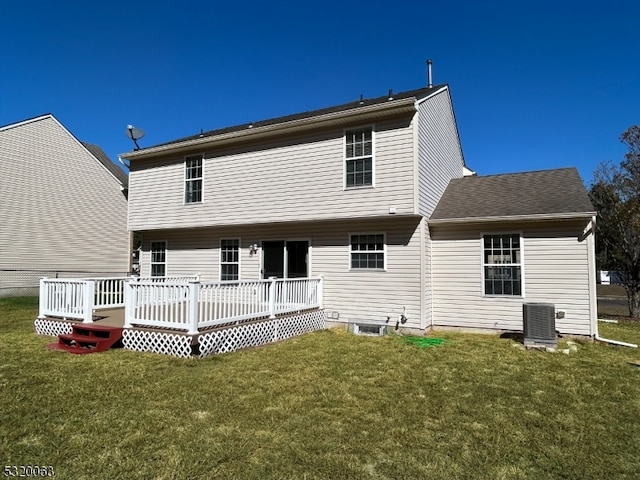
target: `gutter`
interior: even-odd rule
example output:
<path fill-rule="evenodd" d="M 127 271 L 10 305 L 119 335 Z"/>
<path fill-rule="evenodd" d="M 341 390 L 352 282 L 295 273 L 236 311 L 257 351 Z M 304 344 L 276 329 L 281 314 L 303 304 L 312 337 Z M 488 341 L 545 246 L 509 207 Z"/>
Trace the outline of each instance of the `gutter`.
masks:
<path fill-rule="evenodd" d="M 429 224 L 434 225 L 459 224 L 471 224 L 476 223 L 499 222 L 532 221 L 561 220 L 580 219 L 593 217 L 596 212 L 574 212 L 572 213 L 540 214 L 507 215 L 499 216 L 473 217 L 436 219 L 428 219 Z"/>
<path fill-rule="evenodd" d="M 597 331 L 597 325 L 596 327 L 596 333 L 594 337 L 595 340 L 615 345 L 628 347 L 633 348 L 638 348 L 638 345 L 636 344 L 629 343 L 600 337 Z"/>

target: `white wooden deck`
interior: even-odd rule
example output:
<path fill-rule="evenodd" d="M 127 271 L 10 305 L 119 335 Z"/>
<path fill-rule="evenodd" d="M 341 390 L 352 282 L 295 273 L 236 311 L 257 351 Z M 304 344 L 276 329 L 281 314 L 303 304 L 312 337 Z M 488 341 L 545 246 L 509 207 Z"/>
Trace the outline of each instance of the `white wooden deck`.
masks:
<path fill-rule="evenodd" d="M 40 311 L 35 323 L 36 333 L 54 335 L 71 332 L 71 323 L 78 322 L 123 327 L 123 345 L 130 350 L 163 353 L 181 357 L 210 355 L 277 341 L 306 332 L 324 328 L 325 316 L 322 306 L 322 278 L 282 279 L 230 282 L 200 282 L 187 277 L 176 279 L 108 279 L 45 279 L 41 280 Z"/>

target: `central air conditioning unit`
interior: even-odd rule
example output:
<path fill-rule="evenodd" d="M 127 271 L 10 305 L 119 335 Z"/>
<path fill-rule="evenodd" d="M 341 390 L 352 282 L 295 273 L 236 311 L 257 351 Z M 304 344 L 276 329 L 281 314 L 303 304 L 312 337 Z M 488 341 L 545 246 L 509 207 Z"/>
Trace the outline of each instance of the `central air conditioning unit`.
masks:
<path fill-rule="evenodd" d="M 540 347 L 557 346 L 557 336 L 555 326 L 555 305 L 546 303 L 525 303 L 523 306 L 523 320 L 524 342 L 524 346 Z"/>

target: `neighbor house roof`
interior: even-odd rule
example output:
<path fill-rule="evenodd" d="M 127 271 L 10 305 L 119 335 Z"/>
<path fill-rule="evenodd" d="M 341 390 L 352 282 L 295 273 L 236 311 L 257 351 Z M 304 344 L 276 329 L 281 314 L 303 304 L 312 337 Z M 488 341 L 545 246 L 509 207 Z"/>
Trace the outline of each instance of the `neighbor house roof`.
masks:
<path fill-rule="evenodd" d="M 111 173 L 120 181 L 124 188 L 128 188 L 128 176 L 122 169 L 118 167 L 98 145 L 91 144 L 86 142 L 81 142 L 84 147 Z"/>
<path fill-rule="evenodd" d="M 128 159 L 142 158 L 152 154 L 190 148 L 216 141 L 223 141 L 240 138 L 248 135 L 257 136 L 261 134 L 269 134 L 286 129 L 292 130 L 296 129 L 300 130 L 318 125 L 323 122 L 337 124 L 345 118 L 358 115 L 365 119 L 368 114 L 372 118 L 384 112 L 393 113 L 415 111 L 415 102 L 426 98 L 449 87 L 445 83 L 398 93 L 390 92 L 386 95 L 374 98 L 361 98 L 355 101 L 325 108 L 284 116 L 203 132 L 190 136 L 123 154 L 120 157 Z"/>
<path fill-rule="evenodd" d="M 428 223 L 454 223 L 486 221 L 552 219 L 587 217 L 595 215 L 595 210 L 589 199 L 583 183 L 576 168 L 558 169 L 485 176 L 470 176 L 451 180 L 432 215 Z"/>

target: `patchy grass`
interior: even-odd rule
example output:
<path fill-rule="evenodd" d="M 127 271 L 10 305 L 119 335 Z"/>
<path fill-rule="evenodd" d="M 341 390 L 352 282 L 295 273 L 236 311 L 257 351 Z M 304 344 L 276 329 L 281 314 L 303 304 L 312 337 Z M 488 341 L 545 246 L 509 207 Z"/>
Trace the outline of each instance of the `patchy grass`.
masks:
<path fill-rule="evenodd" d="M 118 350 L 80 357 L 46 349 L 52 338 L 35 336 L 32 327 L 38 303 L 31 299 L 0 299 L 0 387 L 0 457 L 6 465 L 53 465 L 57 478 L 90 479 L 183 479 L 233 478 L 322 479 L 426 478 L 523 479 L 558 478 L 569 479 L 640 478 L 640 368 L 630 363 L 640 360 L 639 350 L 582 342 L 571 355 L 513 349 L 514 341 L 490 335 L 438 333 L 445 343 L 423 349 L 395 337 L 356 337 L 339 330 L 322 331 L 266 347 L 193 361 Z M 640 343 L 639 323 L 601 324 L 602 336 Z"/>

